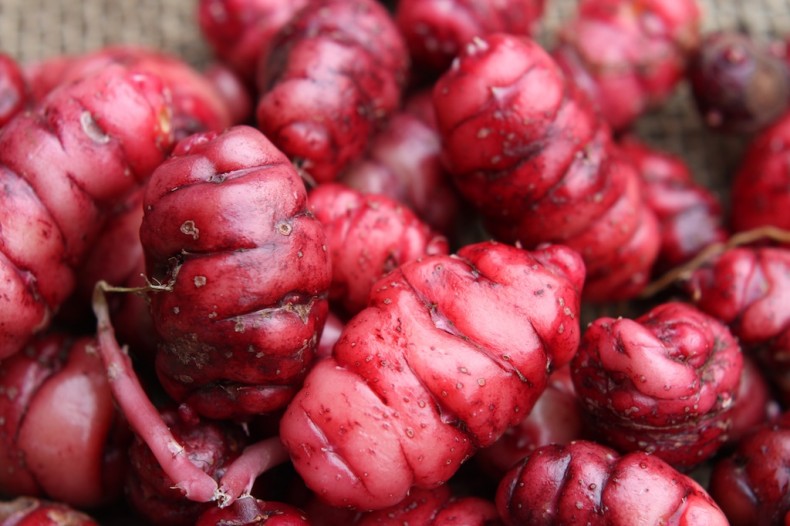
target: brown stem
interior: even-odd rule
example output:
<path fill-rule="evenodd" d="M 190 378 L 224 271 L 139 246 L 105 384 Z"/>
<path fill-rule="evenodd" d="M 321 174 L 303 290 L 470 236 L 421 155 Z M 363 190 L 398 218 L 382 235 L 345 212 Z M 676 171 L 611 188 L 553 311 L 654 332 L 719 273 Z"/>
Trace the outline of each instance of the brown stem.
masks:
<path fill-rule="evenodd" d="M 216 481 L 189 460 L 184 453 L 184 447 L 176 440 L 143 389 L 132 367 L 131 361 L 127 353 L 121 349 L 115 337 L 104 292 L 113 289 L 106 282 L 101 281 L 95 285 L 93 300 L 93 309 L 98 321 L 97 332 L 99 351 L 105 367 L 113 395 L 133 430 L 149 447 L 165 473 L 170 477 L 176 487 L 182 490 L 186 498 L 199 502 L 208 502 L 221 498 Z"/>
<path fill-rule="evenodd" d="M 639 295 L 643 300 L 651 297 L 678 281 L 688 279 L 693 272 L 724 252 L 732 248 L 749 244 L 763 240 L 770 240 L 790 244 L 790 231 L 785 230 L 769 225 L 737 233 L 733 235 L 725 242 L 714 243 L 701 250 L 694 258 L 683 264 L 672 269 L 656 280 L 646 286 Z"/>

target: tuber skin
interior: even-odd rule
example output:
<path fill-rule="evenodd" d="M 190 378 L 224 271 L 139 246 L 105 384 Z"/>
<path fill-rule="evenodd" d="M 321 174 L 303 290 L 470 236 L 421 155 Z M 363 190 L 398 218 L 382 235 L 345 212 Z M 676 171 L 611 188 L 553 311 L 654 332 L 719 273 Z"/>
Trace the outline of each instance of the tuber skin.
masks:
<path fill-rule="evenodd" d="M 71 338 L 61 332 L 33 338 L 22 351 L 0 362 L 0 489 L 0 495 L 44 497 L 82 508 L 96 508 L 116 501 L 120 496 L 128 462 L 125 452 L 131 437 L 126 424 L 112 404 L 110 388 L 101 359 L 96 352 L 96 341 L 89 337 Z"/>
<path fill-rule="evenodd" d="M 280 526 L 310 526 L 311 524 L 304 512 L 290 505 L 278 502 L 266 501 L 247 496 L 236 500 L 231 506 L 224 508 L 213 507 L 203 512 L 194 524 L 196 526 L 213 526 L 217 525 L 238 526 L 253 526 L 257 525 Z"/>
<path fill-rule="evenodd" d="M 423 70 L 433 76 L 440 74 L 448 69 L 452 61 L 473 38 L 500 32 L 527 36 L 532 34 L 544 10 L 546 0 L 509 0 L 494 2 L 483 0 L 400 0 L 396 6 L 395 19 L 398 27 L 405 39 L 415 68 Z"/>
<path fill-rule="evenodd" d="M 57 86 L 90 76 L 112 64 L 119 64 L 135 72 L 141 72 L 159 77 L 167 88 L 172 99 L 173 114 L 171 123 L 175 140 L 179 140 L 194 133 L 213 130 L 222 131 L 232 124 L 231 109 L 211 81 L 178 57 L 145 47 L 128 45 L 107 46 L 94 52 L 73 56 L 65 55 L 28 66 L 27 74 L 34 99 L 39 100 Z"/>
<path fill-rule="evenodd" d="M 331 261 L 332 281 L 329 292 L 329 300 L 341 306 L 348 315 L 356 314 L 367 305 L 371 289 L 380 278 L 400 265 L 426 255 L 446 255 L 449 250 L 447 238 L 434 232 L 407 207 L 383 195 L 361 193 L 338 183 L 325 183 L 314 189 L 308 197 L 308 208 L 324 226 Z"/>
<path fill-rule="evenodd" d="M 786 158 L 790 149 L 790 112 L 786 112 L 775 122 L 752 139 L 743 155 L 732 180 L 731 193 L 738 198 L 733 200 L 731 215 L 732 229 L 737 232 L 749 231 L 762 226 L 770 225 L 790 231 L 790 214 L 786 213 L 790 205 L 790 176 L 788 171 Z"/>
<path fill-rule="evenodd" d="M 254 87 L 257 71 L 262 55 L 280 30 L 303 8 L 309 4 L 312 0 L 199 0 L 197 5 L 198 23 L 202 35 L 220 61 L 226 64 L 242 78 L 249 87 Z"/>
<path fill-rule="evenodd" d="M 744 364 L 737 394 L 733 405 L 728 414 L 731 424 L 727 434 L 728 445 L 737 444 L 742 437 L 761 425 L 778 417 L 781 412 L 781 407 L 775 396 L 772 389 L 756 361 L 747 354 L 744 354 Z"/>
<path fill-rule="evenodd" d="M 721 459 L 715 464 L 712 472 L 709 491 L 711 495 L 720 505 L 727 517 L 731 526 L 778 525 L 784 524 L 785 515 L 790 509 L 787 488 L 787 473 L 789 459 L 788 450 L 790 443 L 790 414 L 785 413 L 776 420 L 758 427 L 742 438 L 735 452 Z"/>
<path fill-rule="evenodd" d="M 363 153 L 372 134 L 399 107 L 409 65 L 408 52 L 394 22 L 386 9 L 374 0 L 316 0 L 296 15 L 278 34 L 262 58 L 257 85 L 260 92 L 256 113 L 258 125 L 265 135 L 312 179 L 320 183 L 336 180 L 342 170 Z"/>
<path fill-rule="evenodd" d="M 98 526 L 98 522 L 88 515 L 65 504 L 29 497 L 19 497 L 11 501 L 0 502 L 0 526 Z"/>
<path fill-rule="evenodd" d="M 145 255 L 148 280 L 167 289 L 150 295 L 151 313 L 161 342 L 156 361 L 157 373 L 167 393 L 177 401 L 186 403 L 201 415 L 213 419 L 241 418 L 274 411 L 285 406 L 299 387 L 314 358 L 318 340 L 328 311 L 327 295 L 332 275 L 323 226 L 309 212 L 305 187 L 293 166 L 259 131 L 247 126 L 236 126 L 224 132 L 198 134 L 178 143 L 171 157 L 156 170 L 146 190 L 140 235 Z"/>
<path fill-rule="evenodd" d="M 110 65 L 95 74 L 55 90 L 32 110 L 19 114 L 0 130 L 0 179 L 4 188 L 2 212 L 0 216 L 2 253 L 0 268 L 4 292 L 0 302 L 0 359 L 12 355 L 22 347 L 32 334 L 46 328 L 53 314 L 74 289 L 74 273 L 99 231 L 109 208 L 121 197 L 146 180 L 155 167 L 162 162 L 172 145 L 171 107 L 165 86 L 158 78 L 117 65 Z"/>
<path fill-rule="evenodd" d="M 560 66 L 598 108 L 604 118 L 615 131 L 627 130 L 642 114 L 661 105 L 673 92 L 678 83 L 684 78 L 690 55 L 699 47 L 701 14 L 695 0 L 581 0 L 575 18 L 559 30 L 559 41 L 552 54 Z"/>
<path fill-rule="evenodd" d="M 139 437 L 135 437 L 129 449 L 130 468 L 126 483 L 127 500 L 135 511 L 149 524 L 157 526 L 192 526 L 205 511 L 216 508 L 216 504 L 190 501 L 175 487 L 175 483 L 162 469 L 149 448 Z M 162 418 L 183 448 L 181 455 L 216 480 L 221 479 L 227 466 L 240 455 L 248 440 L 239 426 L 228 423 L 203 420 L 186 408 L 177 410 L 168 408 L 161 411 Z"/>
<path fill-rule="evenodd" d="M 339 182 L 364 193 L 382 194 L 401 202 L 406 205 L 433 228 L 450 237 L 460 216 L 461 208 L 460 199 L 449 175 L 444 168 L 440 159 L 441 141 L 435 122 L 431 90 L 424 90 L 407 99 L 402 110 L 393 115 L 387 122 L 384 128 L 373 137 L 365 156 L 351 164 L 339 177 Z"/>
<path fill-rule="evenodd" d="M 0 129 L 12 118 L 28 106 L 29 100 L 29 93 L 26 81 L 21 67 L 13 57 L 4 53 L 0 53 Z"/>
<path fill-rule="evenodd" d="M 658 257 L 655 265 L 658 270 L 665 271 L 687 262 L 709 245 L 726 241 L 728 233 L 724 225 L 722 206 L 714 194 L 704 186 L 696 183 L 690 169 L 680 157 L 652 148 L 631 136 L 620 141 L 621 150 L 635 165 L 643 183 L 643 192 L 647 206 L 653 210 L 658 219 L 661 244 Z"/>
<path fill-rule="evenodd" d="M 582 409 L 575 392 L 569 366 L 564 366 L 551 374 L 547 387 L 538 399 L 529 414 L 517 424 L 507 429 L 495 443 L 477 452 L 474 459 L 483 471 L 498 480 L 513 466 L 538 447 L 550 444 L 564 445 L 583 437 L 584 430 Z"/>
<path fill-rule="evenodd" d="M 616 149 L 608 128 L 583 96 L 564 76 L 550 56 L 535 41 L 498 33 L 470 43 L 452 68 L 439 79 L 434 88 L 434 103 L 448 169 L 462 194 L 483 216 L 487 230 L 498 240 L 517 242 L 528 248 L 546 242 L 564 244 L 581 253 L 588 271 L 584 294 L 588 301 L 601 302 L 634 297 L 646 284 L 660 245 L 656 216 L 643 202 L 641 185 L 634 166 Z"/>
<path fill-rule="evenodd" d="M 668 302 L 657 306 L 637 319 L 600 317 L 589 325 L 571 364 L 573 383 L 584 410 L 587 429 L 601 441 L 622 452 L 641 450 L 648 452 L 681 470 L 688 470 L 713 456 L 726 440 L 729 426 L 729 410 L 735 401 L 743 366 L 743 358 L 739 344 L 724 324 L 689 304 L 678 302 Z"/>
<path fill-rule="evenodd" d="M 687 74 L 696 106 L 706 126 L 713 130 L 727 133 L 748 134 L 761 130 L 784 113 L 790 100 L 790 72 L 780 45 L 761 45 L 746 33 L 734 30 L 721 30 L 705 34 L 697 51 L 692 55 Z"/>
<path fill-rule="evenodd" d="M 629 526 L 639 524 L 659 524 L 669 526 L 726 526 L 728 522 L 721 510 L 707 492 L 693 479 L 677 471 L 658 457 L 644 452 L 633 452 L 621 456 L 612 449 L 593 442 L 576 441 L 566 445 L 546 445 L 534 451 L 506 474 L 497 487 L 496 505 L 505 524 L 509 526 L 523 525 L 548 526 L 554 525 Z"/>
<path fill-rule="evenodd" d="M 763 369 L 769 380 L 779 389 L 780 397 L 785 404 L 790 400 L 790 369 L 787 364 L 787 356 L 790 351 L 790 313 L 786 307 L 790 286 L 790 250 L 784 248 L 766 247 L 735 247 L 727 250 L 691 273 L 682 286 L 698 308 L 726 323 L 742 345 L 746 354 L 753 356 Z"/>
<path fill-rule="evenodd" d="M 546 385 L 549 371 L 569 362 L 578 345 L 580 292 L 584 278 L 583 262 L 576 253 L 564 246 L 547 246 L 530 252 L 493 241 L 464 246 L 455 256 L 428 256 L 405 264 L 380 280 L 373 288 L 368 306 L 347 323 L 330 357 L 317 363 L 280 421 L 280 437 L 296 469 L 310 489 L 332 506 L 371 510 L 389 507 L 405 498 L 411 487 L 432 488 L 448 480 L 476 449 L 490 445 L 527 414 Z"/>
<path fill-rule="evenodd" d="M 240 124 L 251 124 L 254 120 L 253 92 L 244 84 L 242 79 L 231 69 L 222 63 L 218 62 L 211 65 L 202 73 L 211 84 L 223 101 L 230 114 L 230 121 L 233 125 Z"/>

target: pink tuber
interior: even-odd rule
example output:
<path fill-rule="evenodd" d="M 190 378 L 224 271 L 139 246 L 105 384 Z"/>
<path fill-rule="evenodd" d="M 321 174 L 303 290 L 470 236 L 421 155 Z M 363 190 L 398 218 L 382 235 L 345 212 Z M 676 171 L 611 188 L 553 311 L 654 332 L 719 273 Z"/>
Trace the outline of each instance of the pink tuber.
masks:
<path fill-rule="evenodd" d="M 285 503 L 265 501 L 248 496 L 238 499 L 227 508 L 219 508 L 215 507 L 208 509 L 198 517 L 197 521 L 192 524 L 196 526 L 216 526 L 220 525 L 235 526 L 308 526 L 312 524 L 301 510 Z"/>
<path fill-rule="evenodd" d="M 511 526 L 523 525 L 548 526 L 558 525 L 627 526 L 642 524 L 673 526 L 726 526 L 728 522 L 721 510 L 707 492 L 694 480 L 680 473 L 656 456 L 641 452 L 634 452 L 621 456 L 607 447 L 592 442 L 577 441 L 566 445 L 546 445 L 534 451 L 508 472 L 499 484 L 496 497 L 497 508 L 506 525 Z"/>
<path fill-rule="evenodd" d="M 171 108 L 165 87 L 159 78 L 110 64 L 96 74 L 54 90 L 35 109 L 20 114 L 0 130 L 0 177 L 3 189 L 0 219 L 0 277 L 4 292 L 0 300 L 0 359 L 18 351 L 33 333 L 45 328 L 53 314 L 74 289 L 75 271 L 100 230 L 108 211 L 118 199 L 146 180 L 170 149 L 172 138 Z"/>
<path fill-rule="evenodd" d="M 571 365 L 574 387 L 583 406 L 588 430 L 601 441 L 622 452 L 644 450 L 680 469 L 688 469 L 701 463 L 715 454 L 727 438 L 726 432 L 729 426 L 729 410 L 735 401 L 743 366 L 743 358 L 738 343 L 724 324 L 686 303 L 670 302 L 659 305 L 637 319 L 601 317 L 589 325 Z"/>
<path fill-rule="evenodd" d="M 701 14 L 695 0 L 580 0 L 576 17 L 559 31 L 559 44 L 553 51 L 553 56 L 568 75 L 594 103 L 610 126 L 617 131 L 629 128 L 639 116 L 663 103 L 684 77 L 690 56 L 699 45 Z"/>
<path fill-rule="evenodd" d="M 316 0 L 297 14 L 277 35 L 262 58 L 258 81 L 260 96 L 257 108 L 258 126 L 270 140 L 316 182 L 326 182 L 336 179 L 346 166 L 363 153 L 371 135 L 399 106 L 409 62 L 405 45 L 389 13 L 376 0 Z"/>
<path fill-rule="evenodd" d="M 482 213 L 487 228 L 496 238 L 530 247 L 546 242 L 565 244 L 581 253 L 588 271 L 584 294 L 590 301 L 608 301 L 634 297 L 646 283 L 659 248 L 658 226 L 654 213 L 644 204 L 639 177 L 633 165 L 617 151 L 608 128 L 575 86 L 567 81 L 551 57 L 534 41 L 500 33 L 469 43 L 454 66 L 439 79 L 434 89 L 434 100 L 447 166 L 462 194 Z"/>
<path fill-rule="evenodd" d="M 329 293 L 330 302 L 336 302 L 349 314 L 354 315 L 366 306 L 372 287 L 380 278 L 400 265 L 425 255 L 447 254 L 449 249 L 447 239 L 435 233 L 408 208 L 383 195 L 361 193 L 337 183 L 325 183 L 314 189 L 308 197 L 308 206 L 317 219 L 324 225 L 332 268 L 332 281 Z"/>
<path fill-rule="evenodd" d="M 25 109 L 29 101 L 29 90 L 21 67 L 13 57 L 4 53 L 0 53 L 0 129 L 15 115 Z"/>
<path fill-rule="evenodd" d="M 10 501 L 0 502 L 0 526 L 99 526 L 98 522 L 84 513 L 72 508 L 65 504 L 28 497 L 20 497 Z"/>
<path fill-rule="evenodd" d="M 546 385 L 549 371 L 569 362 L 578 345 L 580 292 L 584 278 L 583 263 L 577 254 L 563 246 L 547 246 L 531 252 L 491 241 L 463 247 L 455 256 L 428 256 L 405 264 L 380 280 L 373 288 L 368 306 L 347 323 L 330 357 L 317 363 L 280 421 L 280 437 L 308 487 L 333 506 L 373 510 L 394 505 L 406 497 L 411 487 L 430 488 L 447 481 L 476 449 L 490 445 L 528 413 Z"/>

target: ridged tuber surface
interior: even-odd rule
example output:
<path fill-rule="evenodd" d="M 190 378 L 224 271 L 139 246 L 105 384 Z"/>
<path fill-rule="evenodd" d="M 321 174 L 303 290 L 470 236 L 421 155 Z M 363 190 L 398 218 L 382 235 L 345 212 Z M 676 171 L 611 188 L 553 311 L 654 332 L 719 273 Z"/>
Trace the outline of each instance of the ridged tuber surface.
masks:
<path fill-rule="evenodd" d="M 296 15 L 276 36 L 266 55 L 262 57 L 258 81 L 260 96 L 256 111 L 258 126 L 271 141 L 314 180 L 321 182 L 335 180 L 343 169 L 364 151 L 372 134 L 399 106 L 409 64 L 408 53 L 402 38 L 387 10 L 374 0 L 316 0 Z"/>
<path fill-rule="evenodd" d="M 635 296 L 647 281 L 660 244 L 656 217 L 643 201 L 640 181 L 634 166 L 617 151 L 608 128 L 578 90 L 567 81 L 556 64 L 538 44 L 526 38 L 499 34 L 476 40 L 468 46 L 453 67 L 439 79 L 434 89 L 434 100 L 447 166 L 462 194 L 482 213 L 487 228 L 496 238 L 510 242 L 519 241 L 527 248 L 546 242 L 564 244 L 578 251 L 586 261 L 587 277 L 584 294 L 590 301 L 611 301 Z"/>
<path fill-rule="evenodd" d="M 310 3 L 310 0 L 197 0 L 198 23 L 201 33 L 218 59 L 227 64 L 249 84 L 253 87 L 261 57 L 282 27 L 286 25 L 297 12 Z"/>
<path fill-rule="evenodd" d="M 537 526 L 630 526 L 640 524 L 675 526 L 726 526 L 728 522 L 721 510 L 707 492 L 691 478 L 678 472 L 656 456 L 641 452 L 635 452 L 620 456 L 615 451 L 594 442 L 577 441 L 567 445 L 548 445 L 538 449 L 509 471 L 498 485 L 496 502 L 500 515 L 508 526 L 524 525 Z"/>
<path fill-rule="evenodd" d="M 74 273 L 99 231 L 108 209 L 135 186 L 143 183 L 170 150 L 172 140 L 171 109 L 165 87 L 159 78 L 112 65 L 91 76 L 53 91 L 34 110 L 20 114 L 0 130 L 0 179 L 2 186 L 0 213 L 0 280 L 4 293 L 0 299 L 0 358 L 7 357 L 20 349 L 32 334 L 47 326 L 52 315 L 74 289 Z"/>
<path fill-rule="evenodd" d="M 0 362 L 0 483 L 0 495 L 44 497 L 82 508 L 96 508 L 116 501 L 120 496 L 128 461 L 125 451 L 131 438 L 127 426 L 113 405 L 109 385 L 101 359 L 97 354 L 95 339 L 87 337 L 73 338 L 61 333 L 54 333 L 32 339 L 22 351 Z"/>
<path fill-rule="evenodd" d="M 667 100 L 684 76 L 690 56 L 699 45 L 701 14 L 695 0 L 581 0 L 575 18 L 559 30 L 559 42 L 552 53 L 562 68 L 587 95 L 615 131 L 626 129 L 644 113 L 655 108 Z"/>
<path fill-rule="evenodd" d="M 492 241 L 466 246 L 453 256 L 429 256 L 403 265 L 375 284 L 368 307 L 349 321 L 334 348 L 332 357 L 318 362 L 281 419 L 280 436 L 296 468 L 309 487 L 330 504 L 368 510 L 390 507 L 403 499 L 412 486 L 430 488 L 447 481 L 476 449 L 490 445 L 528 413 L 547 383 L 548 372 L 569 362 L 578 345 L 580 292 L 584 277 L 583 264 L 577 253 L 562 246 L 549 246 L 530 252 Z"/>
<path fill-rule="evenodd" d="M 478 0 L 400 0 L 396 6 L 395 17 L 399 29 L 404 36 L 415 67 L 424 69 L 435 75 L 444 72 L 466 44 L 474 38 L 498 32 L 530 36 L 544 11 L 545 0 L 502 0 L 498 1 Z"/>
<path fill-rule="evenodd" d="M 722 206 L 715 195 L 704 186 L 696 182 L 690 169 L 683 159 L 675 155 L 650 147 L 636 139 L 628 137 L 619 143 L 622 150 L 636 166 L 643 183 L 645 202 L 654 212 L 658 219 L 661 244 L 656 266 L 665 271 L 688 261 L 709 245 L 726 241 L 728 235 L 724 222 Z"/>
<path fill-rule="evenodd" d="M 743 155 L 732 179 L 731 192 L 738 199 L 733 199 L 731 215 L 732 228 L 737 232 L 752 230 L 761 226 L 770 225 L 790 231 L 790 216 L 787 212 L 790 207 L 790 171 L 787 167 L 787 157 L 790 150 L 790 112 L 786 112 L 775 122 L 752 139 Z"/>
<path fill-rule="evenodd" d="M 332 269 L 332 281 L 329 293 L 330 302 L 336 302 L 349 314 L 354 315 L 366 306 L 372 287 L 381 277 L 403 264 L 426 255 L 448 254 L 449 249 L 447 238 L 434 232 L 407 207 L 383 195 L 364 194 L 338 183 L 325 183 L 317 187 L 308 196 L 308 208 L 324 226 Z"/>
<path fill-rule="evenodd" d="M 705 34 L 696 53 L 692 56 L 687 74 L 696 106 L 705 123 L 710 129 L 732 133 L 753 133 L 759 131 L 784 113 L 790 101 L 790 72 L 780 46 L 759 43 L 746 33 L 735 30 L 720 30 Z"/>
<path fill-rule="evenodd" d="M 587 428 L 597 439 L 622 452 L 641 450 L 648 452 L 679 469 L 689 469 L 712 457 L 724 443 L 729 425 L 728 410 L 735 401 L 743 366 L 743 357 L 738 343 L 724 324 L 689 304 L 670 301 L 657 306 L 638 318 L 599 318 L 589 325 L 571 365 L 574 386 L 584 408 Z"/>
<path fill-rule="evenodd" d="M 0 526 L 98 526 L 98 522 L 86 514 L 65 504 L 29 497 L 20 497 L 10 501 L 0 502 Z"/>
<path fill-rule="evenodd" d="M 140 234 L 145 253 L 148 279 L 167 288 L 149 296 L 156 330 L 162 340 L 155 364 L 165 390 L 178 401 L 187 403 L 203 416 L 220 419 L 272 412 L 285 406 L 299 387 L 314 358 L 315 350 L 327 313 L 327 294 L 332 275 L 323 226 L 309 212 L 304 184 L 289 160 L 256 129 L 239 125 L 224 132 L 199 134 L 180 142 L 169 159 L 158 168 L 148 186 L 144 201 L 144 215 Z"/>
<path fill-rule="evenodd" d="M 790 313 L 787 308 L 787 299 L 790 295 L 790 250 L 782 248 L 760 247 L 735 247 L 726 251 L 693 272 L 684 284 L 685 289 L 698 308 L 728 325 L 743 347 L 744 352 L 754 357 L 760 363 L 768 378 L 778 387 L 785 402 L 790 399 L 790 369 L 787 364 L 787 357 L 790 350 Z"/>
<path fill-rule="evenodd" d="M 790 460 L 790 414 L 785 413 L 776 420 L 754 429 L 741 439 L 736 450 L 716 463 L 711 474 L 710 494 L 720 505 L 732 526 L 759 526 L 782 525 L 786 523 L 785 516 L 790 510 L 790 500 L 787 489 L 787 473 Z"/>

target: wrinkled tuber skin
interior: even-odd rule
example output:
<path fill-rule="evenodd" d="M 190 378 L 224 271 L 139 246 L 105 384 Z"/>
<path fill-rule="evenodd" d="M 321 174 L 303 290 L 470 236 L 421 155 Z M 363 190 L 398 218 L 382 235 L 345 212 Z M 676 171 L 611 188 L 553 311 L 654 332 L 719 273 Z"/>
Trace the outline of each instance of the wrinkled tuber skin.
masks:
<path fill-rule="evenodd" d="M 279 526 L 312 526 L 303 511 L 285 503 L 266 501 L 247 496 L 237 500 L 227 508 L 213 507 L 206 510 L 193 525 L 198 526 L 214 526 L 218 525 L 237 526 L 254 526 L 258 525 Z"/>
<path fill-rule="evenodd" d="M 599 318 L 589 325 L 571 365 L 573 383 L 584 410 L 589 430 L 602 441 L 623 452 L 644 450 L 680 469 L 688 469 L 710 458 L 726 440 L 726 432 L 730 424 L 728 410 L 734 402 L 743 368 L 743 357 L 738 343 L 724 324 L 686 303 L 670 302 L 659 305 L 646 314 L 633 320 L 625 318 Z"/>
<path fill-rule="evenodd" d="M 281 29 L 304 7 L 312 0 L 199 0 L 197 10 L 199 27 L 205 40 L 211 47 L 216 57 L 225 63 L 253 87 L 261 56 Z"/>
<path fill-rule="evenodd" d="M 493 2 L 486 0 L 400 0 L 396 6 L 395 20 L 406 41 L 414 66 L 435 74 L 440 74 L 446 70 L 465 45 L 474 38 L 500 32 L 521 35 L 531 35 L 544 10 L 546 0 L 509 0 Z"/>
<path fill-rule="evenodd" d="M 218 506 L 214 503 L 194 502 L 185 498 L 180 490 L 175 488 L 174 481 L 163 472 L 158 462 L 144 442 L 136 437 L 129 448 L 130 469 L 126 482 L 127 500 L 137 513 L 150 524 L 158 526 L 192 526 L 200 515 L 206 510 Z M 202 420 L 188 411 L 168 409 L 161 411 L 162 417 L 183 449 L 180 454 L 217 481 L 221 478 L 228 464 L 238 457 L 246 443 L 246 439 L 241 429 L 233 424 Z"/>
<path fill-rule="evenodd" d="M 787 473 L 790 462 L 790 413 L 785 413 L 778 419 L 757 428 L 742 438 L 735 452 L 717 462 L 712 470 L 709 490 L 711 495 L 720 505 L 732 526 L 782 525 L 786 512 L 790 511 L 790 495 L 787 490 Z"/>
<path fill-rule="evenodd" d="M 787 308 L 787 299 L 790 295 L 790 249 L 763 247 L 736 247 L 726 251 L 713 260 L 694 271 L 684 285 L 686 291 L 701 310 L 727 324 L 746 352 L 757 359 L 771 381 L 778 386 L 784 401 L 790 401 L 790 368 L 787 363 L 790 352 L 790 312 Z"/>
<path fill-rule="evenodd" d="M 83 508 L 94 508 L 114 501 L 120 496 L 127 465 L 126 449 L 130 436 L 128 429 L 113 406 L 110 390 L 102 361 L 95 351 L 95 340 L 85 337 L 74 340 L 61 334 L 52 334 L 32 339 L 24 350 L 4 360 L 0 366 L 0 488 L 0 495 L 45 497 Z"/>
<path fill-rule="evenodd" d="M 578 345 L 580 293 L 584 277 L 583 263 L 579 255 L 564 246 L 547 246 L 532 252 L 493 242 L 486 242 L 464 246 L 455 256 L 429 256 L 404 264 L 375 284 L 368 306 L 347 323 L 330 357 L 317 363 L 281 419 L 280 436 L 296 468 L 310 489 L 331 505 L 369 510 L 390 507 L 404 498 L 412 486 L 430 488 L 448 480 L 476 449 L 490 445 L 527 414 L 545 387 L 549 371 L 570 361 Z"/>
<path fill-rule="evenodd" d="M 790 216 L 787 212 L 790 208 L 790 172 L 787 167 L 787 157 L 790 150 L 790 111 L 759 134 L 751 141 L 743 155 L 739 166 L 734 176 L 731 189 L 732 195 L 737 196 L 732 203 L 731 220 L 733 229 L 737 232 L 745 231 L 767 225 L 772 225 L 790 231 Z"/>
<path fill-rule="evenodd" d="M 509 471 L 499 483 L 496 496 L 496 504 L 501 517 L 508 526 L 527 524 L 536 526 L 567 525 L 610 526 L 630 526 L 640 524 L 675 526 L 724 526 L 728 524 L 724 514 L 711 497 L 697 482 L 676 470 L 656 456 L 641 452 L 634 452 L 621 456 L 606 446 L 586 441 L 577 441 L 567 445 L 547 445 L 536 450 Z"/>
<path fill-rule="evenodd" d="M 357 521 L 352 523 L 356 526 L 399 526 L 411 524 L 426 526 L 448 526 L 453 525 L 476 526 L 492 526 L 501 525 L 496 507 L 493 503 L 482 498 L 472 496 L 460 497 L 454 496 L 446 484 L 432 489 L 415 489 L 402 501 L 393 507 L 363 514 Z"/>
<path fill-rule="evenodd" d="M 169 289 L 151 294 L 151 312 L 161 342 L 156 361 L 157 373 L 166 391 L 179 402 L 186 402 L 203 416 L 220 419 L 272 412 L 285 406 L 299 387 L 314 358 L 315 350 L 328 310 L 327 295 L 332 274 L 323 227 L 308 211 L 305 186 L 290 161 L 257 130 L 247 126 L 236 126 L 223 133 L 198 134 L 178 143 L 171 157 L 157 169 L 147 187 L 140 235 L 145 254 L 148 279 Z"/>
<path fill-rule="evenodd" d="M 21 111 L 27 106 L 29 97 L 27 85 L 20 65 L 10 56 L 0 52 L 0 129 L 14 116 Z"/>
<path fill-rule="evenodd" d="M 258 81 L 260 96 L 256 112 L 258 126 L 272 142 L 317 182 L 327 182 L 336 179 L 344 168 L 364 152 L 372 134 L 399 106 L 409 64 L 408 54 L 404 43 L 388 11 L 374 0 L 315 0 L 301 11 L 278 34 L 261 63 Z"/>
<path fill-rule="evenodd" d="M 558 44 L 553 51 L 553 56 L 568 75 L 590 98 L 613 129 L 618 131 L 628 128 L 639 116 L 663 103 L 683 78 L 690 55 L 699 46 L 701 14 L 695 0 L 581 0 L 576 17 L 560 30 Z"/>
<path fill-rule="evenodd" d="M 587 270 L 584 298 L 593 301 L 608 301 L 633 297 L 645 286 L 659 248 L 658 224 L 654 214 L 643 202 L 640 182 L 634 166 L 616 149 L 608 128 L 578 90 L 566 80 L 556 64 L 538 44 L 526 38 L 497 34 L 471 43 L 450 70 L 440 78 L 434 89 L 434 102 L 448 168 L 463 195 L 483 214 L 487 228 L 496 238 L 530 247 L 546 242 L 565 244 L 582 254 Z"/>
<path fill-rule="evenodd" d="M 165 88 L 157 77 L 129 71 L 119 66 L 111 66 L 90 77 L 55 90 L 33 110 L 19 114 L 0 130 L 0 178 L 4 190 L 0 217 L 2 253 L 0 268 L 4 293 L 0 299 L 0 359 L 17 352 L 32 334 L 46 327 L 52 315 L 75 288 L 74 272 L 98 233 L 108 209 L 119 198 L 144 181 L 165 156 L 172 145 L 171 110 Z"/>
<path fill-rule="evenodd" d="M 0 526 L 99 526 L 97 522 L 89 516 L 62 503 L 48 501 L 30 497 L 20 497 L 10 501 L 0 502 Z"/>
<path fill-rule="evenodd" d="M 230 110 L 220 94 L 208 79 L 180 58 L 149 48 L 127 45 L 106 47 L 85 55 L 61 56 L 30 65 L 27 69 L 27 77 L 35 100 L 39 100 L 57 86 L 93 75 L 112 64 L 122 65 L 134 72 L 141 72 L 159 77 L 169 90 L 173 106 L 172 124 L 174 138 L 178 140 L 194 133 L 213 130 L 220 132 L 232 124 Z"/>
<path fill-rule="evenodd" d="M 654 212 L 658 219 L 661 244 L 656 266 L 662 272 L 688 261 L 708 245 L 725 241 L 729 235 L 723 225 L 723 211 L 720 203 L 714 194 L 704 186 L 696 183 L 688 166 L 680 157 L 650 147 L 632 138 L 628 138 L 620 142 L 621 149 L 635 164 L 643 182 L 645 202 Z"/>
<path fill-rule="evenodd" d="M 697 51 L 691 58 L 687 74 L 696 106 L 706 125 L 714 130 L 732 133 L 755 133 L 776 119 L 787 109 L 790 98 L 790 74 L 780 46 L 759 44 L 746 34 L 735 30 L 720 30 L 704 36 Z"/>
<path fill-rule="evenodd" d="M 569 366 L 565 366 L 551 373 L 548 385 L 536 402 L 529 414 L 519 423 L 507 429 L 495 443 L 477 452 L 474 459 L 485 472 L 498 480 L 514 465 L 535 449 L 550 444 L 567 444 L 574 440 L 583 438 L 583 425 L 582 410 L 574 390 Z"/>
<path fill-rule="evenodd" d="M 439 232 L 450 235 L 455 225 L 460 212 L 460 198 L 452 185 L 452 181 L 440 161 L 441 140 L 433 118 L 432 94 L 428 89 L 406 100 L 404 109 L 391 117 L 383 129 L 373 137 L 365 157 L 351 164 L 339 178 L 340 182 L 365 193 L 374 193 L 386 195 L 403 203 Z"/>
<path fill-rule="evenodd" d="M 329 292 L 330 302 L 336 302 L 350 315 L 356 314 L 367 305 L 371 289 L 380 278 L 400 265 L 426 255 L 448 254 L 449 249 L 447 238 L 434 232 L 407 207 L 383 195 L 361 193 L 338 183 L 325 183 L 314 189 L 308 197 L 308 208 L 324 226 L 331 261 L 332 281 Z"/>

